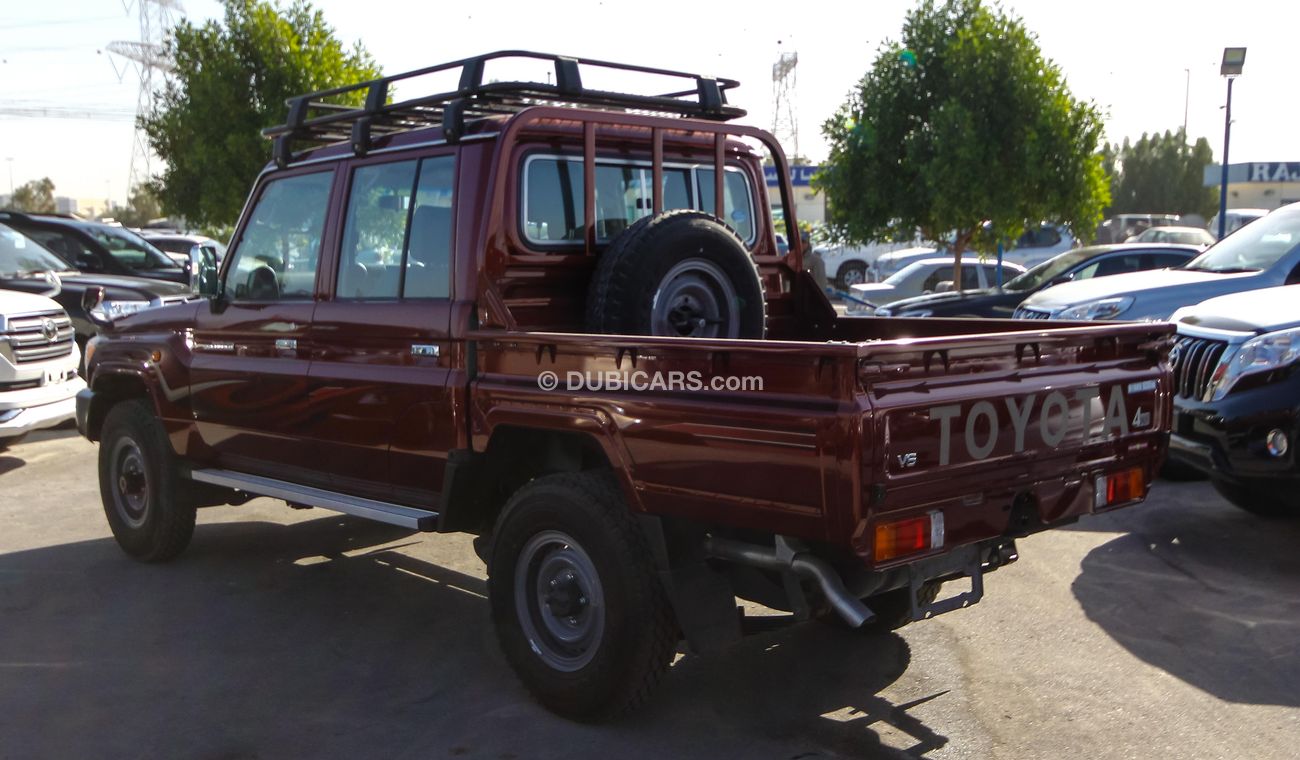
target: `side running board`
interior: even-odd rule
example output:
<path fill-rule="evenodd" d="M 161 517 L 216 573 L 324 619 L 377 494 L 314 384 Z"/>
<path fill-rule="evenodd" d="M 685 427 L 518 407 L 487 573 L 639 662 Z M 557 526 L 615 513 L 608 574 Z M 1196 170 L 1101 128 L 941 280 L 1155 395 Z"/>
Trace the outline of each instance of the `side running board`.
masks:
<path fill-rule="evenodd" d="M 234 489 L 248 493 L 332 510 L 401 527 L 428 532 L 437 530 L 438 512 L 409 507 L 296 484 L 265 477 L 217 469 L 192 470 L 191 478 L 196 481 Z"/>

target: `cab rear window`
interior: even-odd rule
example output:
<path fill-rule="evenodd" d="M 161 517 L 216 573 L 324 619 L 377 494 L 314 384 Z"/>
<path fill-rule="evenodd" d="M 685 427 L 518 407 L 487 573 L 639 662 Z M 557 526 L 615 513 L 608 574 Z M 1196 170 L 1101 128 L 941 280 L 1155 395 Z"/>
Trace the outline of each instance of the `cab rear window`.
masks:
<path fill-rule="evenodd" d="M 527 241 L 539 247 L 566 246 L 582 242 L 585 225 L 583 165 L 581 159 L 561 156 L 532 156 L 525 162 L 521 203 L 523 236 Z M 596 237 L 598 242 L 607 242 L 639 219 L 652 213 L 654 200 L 652 167 L 648 163 L 598 159 L 595 174 Z M 664 210 L 688 208 L 712 212 L 714 208 L 714 171 L 712 167 L 665 163 L 661 190 Z M 749 180 L 739 168 L 727 167 L 724 178 L 724 213 L 727 222 L 747 244 L 754 240 L 754 202 Z"/>

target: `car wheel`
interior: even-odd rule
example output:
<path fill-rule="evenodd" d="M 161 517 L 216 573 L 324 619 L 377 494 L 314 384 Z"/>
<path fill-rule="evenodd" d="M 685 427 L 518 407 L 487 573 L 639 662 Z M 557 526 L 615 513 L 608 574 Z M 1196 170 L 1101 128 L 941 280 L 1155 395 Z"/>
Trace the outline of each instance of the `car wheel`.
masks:
<path fill-rule="evenodd" d="M 867 267 L 863 262 L 851 261 L 841 265 L 837 273 L 837 279 L 843 290 L 849 290 L 854 284 L 861 284 L 866 282 Z"/>
<path fill-rule="evenodd" d="M 117 404 L 109 412 L 104 423 L 99 453 L 99 475 L 102 504 L 110 527 L 118 544 L 129 555 L 144 562 L 160 562 L 173 558 L 188 546 L 194 530 L 195 508 L 188 496 L 188 481 L 181 481 L 176 472 L 176 460 L 161 424 L 156 418 L 151 405 L 144 400 L 134 399 Z"/>
<path fill-rule="evenodd" d="M 618 236 L 600 258 L 588 293 L 586 322 L 589 330 L 595 333 L 649 335 L 678 337 L 761 338 L 765 335 L 766 309 L 763 288 L 756 264 L 736 233 L 712 215 L 690 210 L 674 210 L 637 221 Z"/>
<path fill-rule="evenodd" d="M 645 700 L 668 669 L 679 636 L 668 601 L 656 574 L 647 542 L 629 511 L 612 473 L 591 471 L 550 475 L 530 482 L 512 496 L 495 528 L 490 556 L 488 588 L 494 626 L 504 655 L 526 688 L 548 709 L 570 719 L 593 722 L 629 712 Z"/>
<path fill-rule="evenodd" d="M 1217 478 L 1211 478 L 1212 484 L 1216 491 L 1234 506 L 1261 517 L 1274 518 L 1300 517 L 1300 505 L 1295 498 L 1291 497 L 1275 488 L 1270 488 L 1261 484 L 1248 481 L 1236 483 Z"/>

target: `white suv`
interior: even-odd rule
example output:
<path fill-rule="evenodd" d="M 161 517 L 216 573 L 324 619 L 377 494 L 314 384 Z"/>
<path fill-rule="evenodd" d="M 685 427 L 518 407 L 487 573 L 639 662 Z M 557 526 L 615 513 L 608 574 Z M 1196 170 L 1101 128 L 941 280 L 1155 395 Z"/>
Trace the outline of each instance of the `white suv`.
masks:
<path fill-rule="evenodd" d="M 55 301 L 40 295 L 0 289 L 0 451 L 34 430 L 55 426 L 75 417 L 75 395 L 87 386 L 77 374 L 80 358 L 71 321 L 65 312 Z"/>

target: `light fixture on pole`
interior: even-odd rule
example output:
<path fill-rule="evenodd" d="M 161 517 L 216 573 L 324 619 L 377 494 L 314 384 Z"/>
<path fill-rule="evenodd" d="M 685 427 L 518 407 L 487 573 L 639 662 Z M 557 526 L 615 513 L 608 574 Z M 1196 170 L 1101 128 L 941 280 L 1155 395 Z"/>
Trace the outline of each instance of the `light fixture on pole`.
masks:
<path fill-rule="evenodd" d="M 1223 239 L 1226 229 L 1226 212 L 1231 114 L 1232 87 L 1234 79 L 1242 74 L 1246 52 L 1246 47 L 1230 47 L 1224 49 L 1220 75 L 1227 78 L 1227 94 L 1225 110 L 1225 122 L 1224 145 L 1221 168 L 1221 179 L 1218 230 L 1218 238 Z"/>

